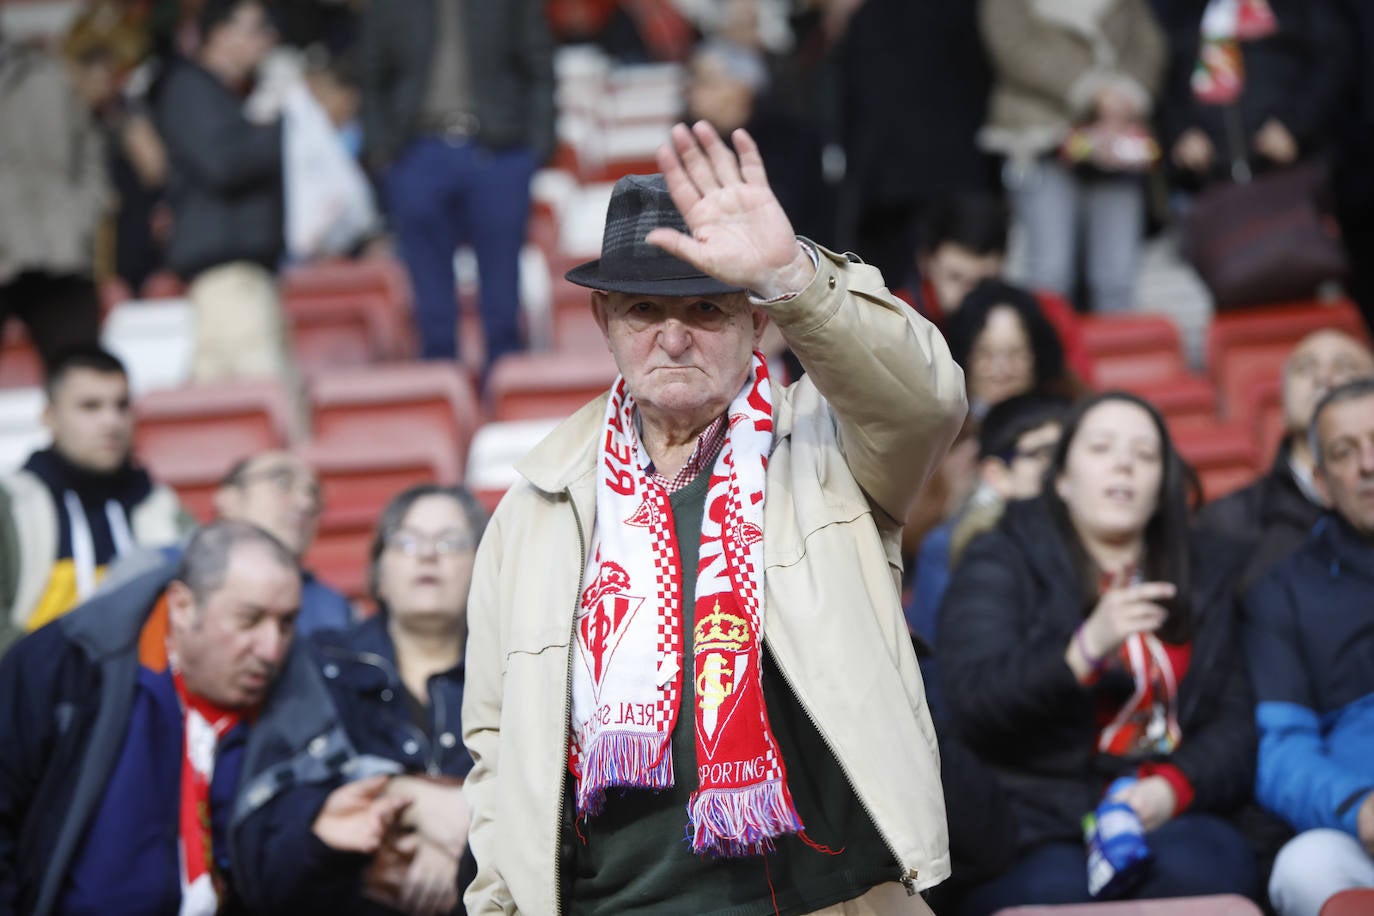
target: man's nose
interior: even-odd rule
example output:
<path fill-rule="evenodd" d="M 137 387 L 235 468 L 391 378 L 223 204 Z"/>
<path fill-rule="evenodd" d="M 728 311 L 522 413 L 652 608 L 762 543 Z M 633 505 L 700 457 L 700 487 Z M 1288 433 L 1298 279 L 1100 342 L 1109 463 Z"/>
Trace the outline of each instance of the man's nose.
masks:
<path fill-rule="evenodd" d="M 256 636 L 255 650 L 259 659 L 275 667 L 280 664 L 289 646 L 290 638 L 280 625 L 272 621 L 264 621 Z"/>
<path fill-rule="evenodd" d="M 659 332 L 659 345 L 667 354 L 675 356 L 687 350 L 691 344 L 691 332 L 689 327 L 683 322 L 676 318 L 669 318 L 661 326 Z"/>

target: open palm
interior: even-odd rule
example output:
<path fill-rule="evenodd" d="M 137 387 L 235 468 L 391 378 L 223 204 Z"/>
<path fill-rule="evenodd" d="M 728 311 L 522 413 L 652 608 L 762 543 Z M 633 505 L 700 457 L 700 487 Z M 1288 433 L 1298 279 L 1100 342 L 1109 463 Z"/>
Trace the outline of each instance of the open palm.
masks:
<path fill-rule="evenodd" d="M 759 149 L 747 132 L 738 129 L 733 136 L 738 156 L 730 150 L 712 126 L 700 121 L 690 129 L 681 123 L 673 128 L 671 145 L 664 145 L 657 157 L 670 193 L 692 235 L 661 227 L 650 232 L 647 240 L 719 280 L 766 295 L 795 290 L 789 271 L 801 256 L 791 224 L 768 183 Z"/>

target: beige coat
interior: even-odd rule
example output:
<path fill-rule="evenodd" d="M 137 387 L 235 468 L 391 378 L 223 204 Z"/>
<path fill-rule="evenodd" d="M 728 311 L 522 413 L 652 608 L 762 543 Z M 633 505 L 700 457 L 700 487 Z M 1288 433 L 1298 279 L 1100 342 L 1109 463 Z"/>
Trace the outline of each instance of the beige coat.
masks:
<path fill-rule="evenodd" d="M 1146 0 L 979 0 L 980 29 L 993 66 L 994 80 L 987 120 L 978 140 L 985 149 L 1017 158 L 1038 156 L 1057 148 L 1072 127 L 1091 119 L 1094 97 L 1102 89 L 1109 86 L 1133 97 L 1144 116 L 1148 116 L 1162 85 L 1167 51 L 1164 37 Z"/>
<path fill-rule="evenodd" d="M 966 409 L 963 375 L 934 326 L 888 294 L 877 271 L 822 249 L 816 279 L 799 297 L 768 309 L 809 373 L 775 399 L 775 442 L 768 469 L 765 514 L 765 645 L 838 760 L 902 869 L 892 875 L 914 892 L 947 878 L 950 866 L 936 742 L 899 598 L 899 520 L 961 425 Z M 604 397 L 584 407 L 531 452 L 519 467 L 523 478 L 498 506 L 478 552 L 471 596 L 463 726 L 465 740 L 477 764 L 465 783 L 473 817 L 470 841 L 480 870 L 465 899 L 471 913 L 557 913 L 564 776 L 567 766 L 573 628 L 587 546 L 594 524 L 596 469 L 605 408 Z"/>
<path fill-rule="evenodd" d="M 8 282 L 22 271 L 37 270 L 55 274 L 90 275 L 93 269 L 95 229 L 110 198 L 102 138 L 84 104 L 69 85 L 61 63 L 48 54 L 0 41 L 0 178 L 0 283 Z"/>

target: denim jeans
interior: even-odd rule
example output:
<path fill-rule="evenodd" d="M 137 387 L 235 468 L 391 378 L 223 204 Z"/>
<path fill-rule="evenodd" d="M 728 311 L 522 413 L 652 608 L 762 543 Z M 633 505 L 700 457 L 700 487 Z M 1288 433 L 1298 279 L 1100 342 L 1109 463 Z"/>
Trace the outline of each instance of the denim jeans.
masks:
<path fill-rule="evenodd" d="M 1081 245 L 1092 312 L 1127 312 L 1133 308 L 1135 285 L 1143 244 L 1145 196 L 1142 179 L 1134 175 L 1090 176 L 1073 171 L 1050 157 L 1027 163 L 1008 163 L 1003 175 L 1016 217 L 1024 234 L 1027 259 L 1025 285 L 1033 289 L 1047 289 L 1062 296 L 1072 297 Z"/>
<path fill-rule="evenodd" d="M 519 319 L 519 255 L 524 240 L 530 208 L 530 182 L 535 166 L 533 152 L 527 148 L 489 150 L 474 142 L 452 143 L 436 137 L 422 137 L 411 144 L 385 174 L 385 196 L 391 222 L 414 289 L 414 311 L 424 359 L 453 359 L 457 354 L 457 295 L 453 259 L 457 246 L 467 241 L 474 248 L 480 277 L 479 306 L 486 344 L 486 367 L 490 367 L 503 354 L 522 349 Z"/>

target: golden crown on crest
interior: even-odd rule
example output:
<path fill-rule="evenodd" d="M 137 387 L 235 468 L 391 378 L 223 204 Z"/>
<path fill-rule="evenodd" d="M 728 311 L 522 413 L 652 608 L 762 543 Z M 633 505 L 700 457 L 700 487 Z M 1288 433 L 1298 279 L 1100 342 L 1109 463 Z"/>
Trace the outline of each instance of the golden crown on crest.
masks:
<path fill-rule="evenodd" d="M 715 651 L 740 651 L 748 644 L 750 637 L 746 620 L 738 616 L 722 612 L 717 599 L 711 613 L 696 624 L 694 630 L 694 652 Z"/>

